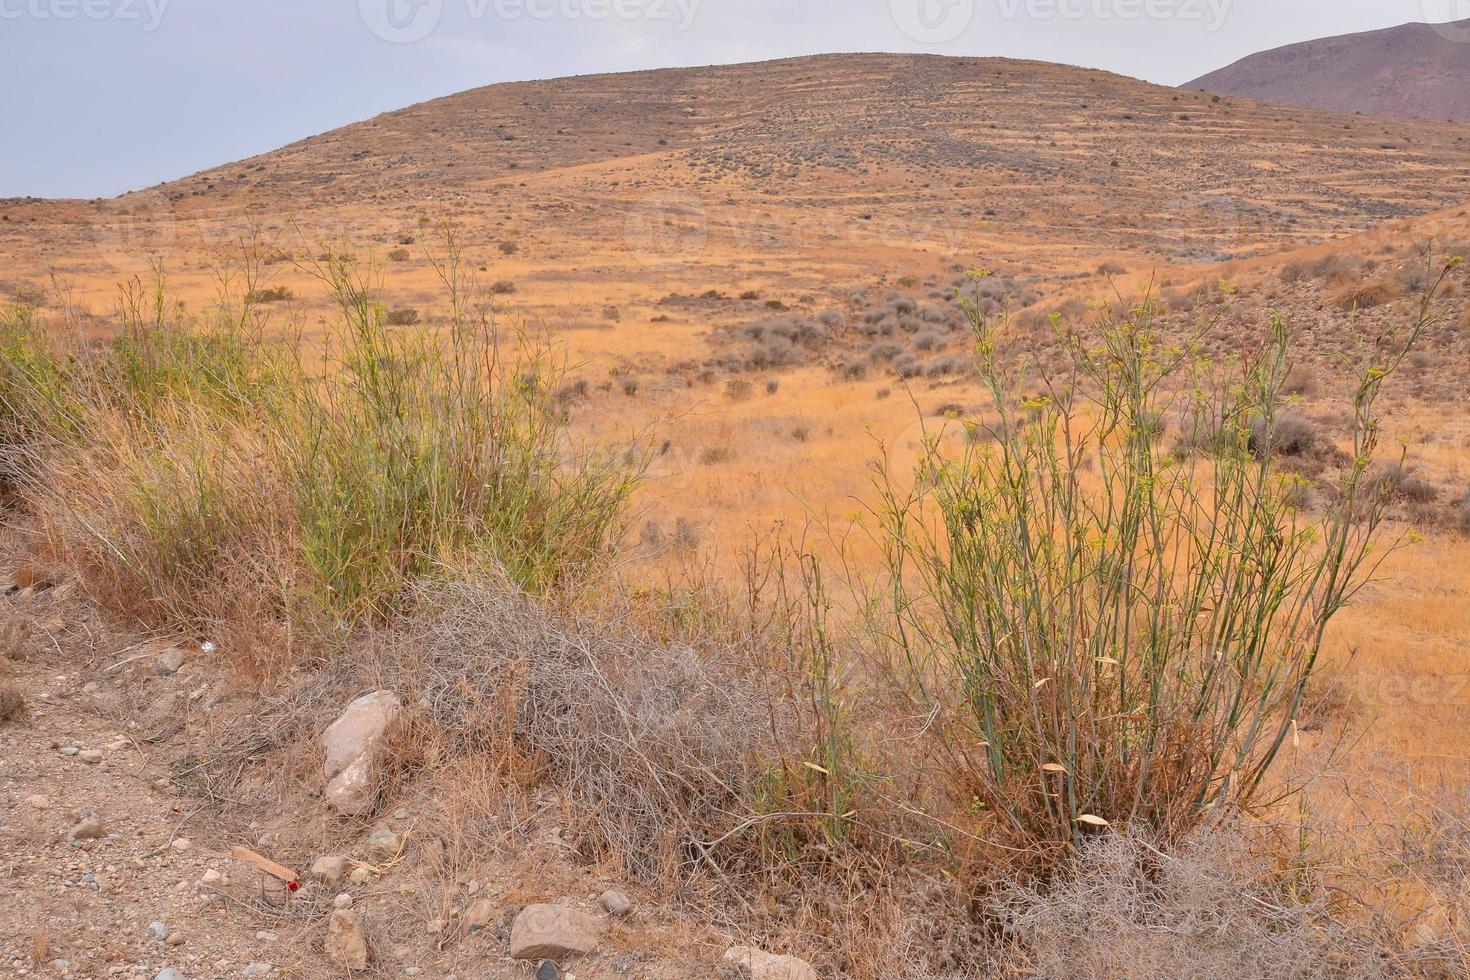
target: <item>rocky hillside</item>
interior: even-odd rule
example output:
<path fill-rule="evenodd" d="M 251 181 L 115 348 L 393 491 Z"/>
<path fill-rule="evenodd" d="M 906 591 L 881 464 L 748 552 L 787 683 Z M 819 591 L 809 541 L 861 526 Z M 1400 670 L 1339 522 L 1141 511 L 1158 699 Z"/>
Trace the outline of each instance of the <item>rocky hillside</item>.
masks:
<path fill-rule="evenodd" d="M 1458 122 L 1470 120 L 1470 26 L 1470 20 L 1449 24 L 1412 23 L 1389 29 L 1313 40 L 1258 53 L 1188 83 L 1183 88 L 1284 104 L 1380 116 Z"/>

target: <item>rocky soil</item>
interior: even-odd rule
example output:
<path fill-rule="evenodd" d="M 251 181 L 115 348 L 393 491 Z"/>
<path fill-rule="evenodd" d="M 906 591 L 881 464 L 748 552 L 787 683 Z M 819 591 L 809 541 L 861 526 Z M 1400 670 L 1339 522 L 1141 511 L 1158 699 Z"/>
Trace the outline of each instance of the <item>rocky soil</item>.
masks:
<path fill-rule="evenodd" d="M 803 961 L 747 948 L 646 899 L 607 869 L 581 866 L 559 843 L 562 812 L 548 803 L 524 818 L 520 844 L 450 860 L 463 848 L 436 824 L 432 789 L 404 792 L 401 806 L 367 820 L 339 813 L 367 809 L 329 783 L 320 758 L 339 769 L 372 766 L 396 717 L 387 698 L 368 698 L 368 719 L 348 711 L 323 748 L 310 748 L 316 775 L 298 779 L 287 756 L 258 758 L 279 778 L 250 777 L 226 792 L 198 774 L 210 772 L 210 750 L 225 752 L 221 718 L 253 718 L 257 695 L 219 668 L 207 643 L 144 640 L 107 633 L 71 587 L 12 586 L 0 599 L 0 692 L 13 692 L 0 725 L 0 975 L 12 977 L 136 977 L 160 980 L 269 977 L 596 978 L 750 977 L 754 980 L 814 980 L 816 973 Z M 300 874 L 295 890 L 259 867 L 272 861 Z"/>

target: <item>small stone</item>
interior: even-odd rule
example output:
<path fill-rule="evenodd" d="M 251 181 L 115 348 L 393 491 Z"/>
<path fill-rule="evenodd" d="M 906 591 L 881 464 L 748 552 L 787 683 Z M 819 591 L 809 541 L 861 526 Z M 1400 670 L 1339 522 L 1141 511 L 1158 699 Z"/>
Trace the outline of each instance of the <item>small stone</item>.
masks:
<path fill-rule="evenodd" d="M 209 885 L 213 885 L 221 882 L 223 875 L 216 869 L 210 868 L 205 871 L 201 877 L 200 881 L 204 884 Z"/>
<path fill-rule="evenodd" d="M 153 921 L 148 924 L 147 930 L 152 937 L 158 940 L 164 940 L 169 933 L 167 926 L 162 921 Z"/>
<path fill-rule="evenodd" d="M 164 943 L 169 946 L 179 946 L 184 944 L 185 938 L 181 932 L 176 931 L 171 933 L 164 939 Z"/>
<path fill-rule="evenodd" d="M 527 907 L 517 915 L 512 926 L 510 941 L 510 954 L 512 958 L 524 960 L 560 960 L 570 956 L 590 954 L 596 950 L 603 926 L 603 922 L 594 916 L 563 906 L 542 904 Z"/>
<path fill-rule="evenodd" d="M 346 858 L 338 855 L 328 855 L 319 858 L 313 863 L 309 871 L 310 876 L 316 880 L 335 885 L 342 879 L 346 868 Z"/>
<path fill-rule="evenodd" d="M 340 893 L 333 898 L 333 908 L 340 910 L 350 909 L 354 903 L 353 897 L 347 893 Z"/>
<path fill-rule="evenodd" d="M 546 960 L 539 965 L 535 975 L 535 980 L 561 980 L 561 974 L 558 967 L 550 961 Z"/>
<path fill-rule="evenodd" d="M 274 969 L 272 964 L 265 962 L 252 962 L 243 968 L 241 972 L 242 976 L 249 978 L 269 975 Z"/>
<path fill-rule="evenodd" d="M 177 970 L 171 967 L 162 969 L 155 975 L 154 980 L 185 980 L 185 976 Z"/>
<path fill-rule="evenodd" d="M 359 886 L 364 885 L 372 881 L 373 875 L 372 870 L 367 867 L 359 865 L 353 869 L 348 876 L 349 883 Z"/>
<path fill-rule="evenodd" d="M 607 890 L 600 896 L 599 902 L 604 911 L 615 917 L 622 918 L 631 914 L 633 910 L 633 903 L 626 894 L 617 890 Z"/>
<path fill-rule="evenodd" d="M 377 863 L 382 864 L 390 862 L 398 857 L 403 847 L 403 840 L 400 835 L 388 828 L 377 828 L 368 838 L 366 844 L 366 850 L 369 857 Z"/>
<path fill-rule="evenodd" d="M 182 852 L 190 850 L 192 846 L 191 841 L 185 838 L 176 838 L 171 842 L 170 846 L 173 850 Z"/>
<path fill-rule="evenodd" d="M 89 765 L 96 765 L 103 761 L 104 755 L 101 750 L 93 749 L 79 750 L 76 754 L 81 761 Z"/>
<path fill-rule="evenodd" d="M 154 669 L 156 675 L 162 677 L 172 676 L 181 669 L 185 661 L 185 655 L 183 651 L 177 648 L 170 648 L 159 655 L 155 662 Z"/>
<path fill-rule="evenodd" d="M 64 756 L 77 756 L 80 751 L 76 746 L 65 746 L 58 751 Z"/>
<path fill-rule="evenodd" d="M 50 809 L 51 803 L 50 799 L 46 796 L 38 794 L 30 795 L 25 800 L 26 805 L 33 809 L 40 810 Z"/>
<path fill-rule="evenodd" d="M 361 971 L 366 969 L 368 964 L 368 949 L 359 917 L 355 912 L 337 908 L 331 915 L 325 947 L 329 958 L 339 966 L 350 971 Z"/>
<path fill-rule="evenodd" d="M 68 833 L 68 838 L 74 841 L 103 839 L 106 834 L 101 822 L 93 818 L 87 818 L 78 822 Z"/>
<path fill-rule="evenodd" d="M 257 941 L 268 942 L 277 942 L 279 937 L 277 933 L 266 930 L 260 930 L 255 933 L 255 937 Z"/>
<path fill-rule="evenodd" d="M 490 927 L 496 919 L 496 905 L 488 899 L 479 899 L 472 904 L 465 914 L 465 930 L 471 933 L 478 932 Z"/>
<path fill-rule="evenodd" d="M 748 947 L 735 947 L 726 951 L 723 957 L 726 975 L 736 980 L 817 980 L 817 973 L 809 963 L 795 957 L 776 955 Z"/>

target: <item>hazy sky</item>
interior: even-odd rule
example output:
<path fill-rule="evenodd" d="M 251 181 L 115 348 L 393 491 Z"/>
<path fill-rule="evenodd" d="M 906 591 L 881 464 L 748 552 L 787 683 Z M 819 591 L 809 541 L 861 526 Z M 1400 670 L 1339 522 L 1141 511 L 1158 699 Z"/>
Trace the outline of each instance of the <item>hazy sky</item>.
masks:
<path fill-rule="evenodd" d="M 405 105 L 489 83 L 595 72 L 749 61 L 826 52 L 913 51 L 1034 58 L 1102 68 L 1166 84 L 1181 83 L 1257 50 L 1316 37 L 1420 21 L 1441 22 L 1470 17 L 1470 0 L 0 0 L 0 196 L 108 196 L 181 176 Z"/>

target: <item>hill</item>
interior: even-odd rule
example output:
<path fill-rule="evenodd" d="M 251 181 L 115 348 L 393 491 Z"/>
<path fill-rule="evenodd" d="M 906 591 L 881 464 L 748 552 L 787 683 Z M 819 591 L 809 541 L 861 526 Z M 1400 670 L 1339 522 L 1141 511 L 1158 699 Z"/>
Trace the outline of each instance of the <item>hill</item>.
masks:
<path fill-rule="evenodd" d="M 1409 23 L 1394 28 L 1314 40 L 1257 53 L 1188 83 L 1184 88 L 1243 97 L 1260 101 L 1360 113 L 1376 116 L 1464 122 L 1470 119 L 1470 26 L 1470 20 L 1449 24 Z"/>

